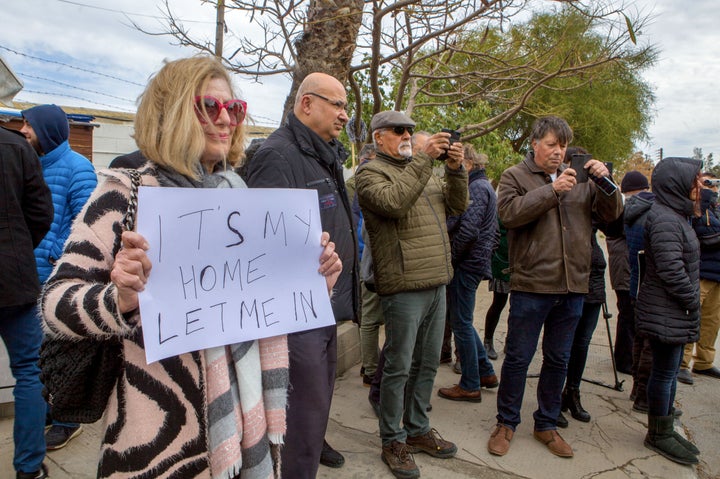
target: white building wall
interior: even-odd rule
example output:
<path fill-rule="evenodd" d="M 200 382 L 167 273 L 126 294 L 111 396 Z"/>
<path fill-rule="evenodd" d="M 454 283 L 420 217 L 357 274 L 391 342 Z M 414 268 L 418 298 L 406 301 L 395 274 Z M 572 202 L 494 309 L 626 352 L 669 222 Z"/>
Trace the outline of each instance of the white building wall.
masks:
<path fill-rule="evenodd" d="M 103 123 L 100 121 L 96 121 L 100 126 L 95 129 L 93 135 L 93 162 L 96 169 L 102 168 L 106 168 L 111 161 L 117 156 L 135 151 L 137 147 L 134 140 L 131 136 L 133 132 L 133 124 L 119 124 Z"/>

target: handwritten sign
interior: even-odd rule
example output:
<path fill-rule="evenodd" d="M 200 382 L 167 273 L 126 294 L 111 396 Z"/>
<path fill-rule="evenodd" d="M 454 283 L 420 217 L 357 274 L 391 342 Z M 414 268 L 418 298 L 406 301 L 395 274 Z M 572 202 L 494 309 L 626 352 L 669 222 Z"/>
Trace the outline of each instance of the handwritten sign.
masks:
<path fill-rule="evenodd" d="M 152 267 L 146 288 L 139 296 L 145 349 L 148 363 L 186 352 L 327 326 L 335 323 L 324 278 L 318 273 L 321 229 L 317 192 L 313 190 L 284 189 L 207 189 L 141 187 L 139 191 L 137 229 L 149 242 Z"/>

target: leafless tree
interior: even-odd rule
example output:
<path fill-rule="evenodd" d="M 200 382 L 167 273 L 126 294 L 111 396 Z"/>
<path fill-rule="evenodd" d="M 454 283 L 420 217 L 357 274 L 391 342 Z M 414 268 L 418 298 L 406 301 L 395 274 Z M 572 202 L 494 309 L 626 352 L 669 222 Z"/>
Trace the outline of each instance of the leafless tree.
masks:
<path fill-rule="evenodd" d="M 371 104 L 373 113 L 385 108 L 403 109 L 409 113 L 421 108 L 457 105 L 469 101 L 484 101 L 494 104 L 492 116 L 476 123 L 463 126 L 464 138 L 479 136 L 499 127 L 524 108 L 532 94 L 553 79 L 586 75 L 586 81 L 592 81 L 592 70 L 628 55 L 628 46 L 636 42 L 635 32 L 641 29 L 647 19 L 637 11 L 631 16 L 620 0 L 231 0 L 224 0 L 226 33 L 224 61 L 231 70 L 258 80 L 271 75 L 289 75 L 293 82 L 285 104 L 283 119 L 287 115 L 300 82 L 312 71 L 323 71 L 350 85 L 356 102 L 354 111 L 363 111 L 363 104 Z M 492 49 L 478 48 L 478 42 L 471 51 L 464 40 L 470 32 L 505 31 L 520 14 L 525 20 L 532 8 L 547 8 L 554 3 L 575 9 L 587 19 L 588 28 L 602 29 L 604 44 L 592 55 L 574 50 L 559 36 L 546 43 L 524 47 L 518 39 L 507 38 L 508 45 L 494 44 Z M 172 36 L 182 45 L 215 54 L 213 42 L 197 37 L 174 15 L 170 1 L 165 0 L 164 12 L 166 19 L 163 31 L 146 33 Z M 460 55 L 479 67 L 471 72 L 453 60 Z M 384 91 L 383 80 L 393 77 L 394 92 Z M 217 8 L 217 0 L 200 0 Z M 436 91 L 438 81 L 443 81 L 444 91 Z M 371 99 L 362 97 L 368 90 Z"/>

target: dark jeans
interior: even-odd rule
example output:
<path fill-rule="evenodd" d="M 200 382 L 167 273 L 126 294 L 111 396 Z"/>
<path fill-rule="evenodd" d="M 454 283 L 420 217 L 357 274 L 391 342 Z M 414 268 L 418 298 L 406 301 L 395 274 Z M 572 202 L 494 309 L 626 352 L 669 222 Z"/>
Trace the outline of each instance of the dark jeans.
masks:
<path fill-rule="evenodd" d="M 26 305 L 0 308 L 0 335 L 8 351 L 11 371 L 16 383 L 13 390 L 15 414 L 13 428 L 14 450 L 13 465 L 16 471 L 31 472 L 39 470 L 45 455 L 45 446 L 44 431 L 46 411 L 46 405 L 42 395 L 42 385 L 39 378 L 40 370 L 38 365 L 39 351 L 43 336 L 40 319 L 34 303 Z"/>
<path fill-rule="evenodd" d="M 501 314 L 507 303 L 509 296 L 509 294 L 493 292 L 493 300 L 486 314 L 485 323 L 484 339 L 487 341 L 493 341 L 495 331 L 500 319 Z"/>
<path fill-rule="evenodd" d="M 634 313 L 634 306 L 628 290 L 616 290 L 617 304 L 618 311 L 615 342 L 614 347 L 614 356 L 617 370 L 622 373 L 631 374 L 633 361 L 633 345 L 635 336 Z"/>
<path fill-rule="evenodd" d="M 477 288 L 482 278 L 480 274 L 473 273 L 456 267 L 453 278 L 447 287 L 448 293 L 448 317 L 451 318 L 452 329 L 455 339 L 462 372 L 459 384 L 461 388 L 470 391 L 476 391 L 480 389 L 480 376 L 487 376 L 495 374 L 494 369 L 488 358 L 480 337 L 473 325 L 473 316 Z"/>
<path fill-rule="evenodd" d="M 633 343 L 633 349 L 632 353 L 633 357 L 632 373 L 636 391 L 639 397 L 645 397 L 646 393 L 646 389 L 652 366 L 652 355 L 649 340 L 639 335 L 635 335 Z M 635 299 L 631 299 L 632 308 L 635 309 Z M 635 324 L 635 320 L 632 322 Z"/>
<path fill-rule="evenodd" d="M 580 385 L 586 364 L 590 344 L 592 337 L 597 325 L 602 303 L 584 303 L 581 316 L 576 329 L 573 341 L 568 367 L 567 378 L 566 383 L 567 387 L 578 389 Z"/>
<path fill-rule="evenodd" d="M 674 402 L 677 384 L 676 380 L 684 350 L 684 344 L 667 344 L 654 339 L 649 340 L 652 356 L 652 369 L 647 385 L 648 415 L 661 417 L 670 415 Z"/>
<path fill-rule="evenodd" d="M 542 347 L 543 359 L 537 390 L 538 408 L 534 413 L 535 429 L 541 431 L 556 429 L 556 422 L 561 406 L 561 394 L 567 371 L 567 367 L 574 335 L 582 310 L 583 294 L 541 294 L 513 291 L 510 296 L 510 308 L 508 320 L 507 350 L 502 369 L 500 385 L 497 396 L 498 422 L 507 426 L 514 430 L 520 422 L 520 413 L 525 387 L 528 367 L 533 358 L 541 331 L 544 327 Z"/>
<path fill-rule="evenodd" d="M 325 327 L 296 333 L 288 334 L 289 362 L 289 377 L 290 383 L 288 396 L 287 427 L 284 444 L 281 450 L 281 465 L 283 477 L 312 479 L 316 477 L 328 421 L 337 365 L 337 327 L 333 325 Z"/>

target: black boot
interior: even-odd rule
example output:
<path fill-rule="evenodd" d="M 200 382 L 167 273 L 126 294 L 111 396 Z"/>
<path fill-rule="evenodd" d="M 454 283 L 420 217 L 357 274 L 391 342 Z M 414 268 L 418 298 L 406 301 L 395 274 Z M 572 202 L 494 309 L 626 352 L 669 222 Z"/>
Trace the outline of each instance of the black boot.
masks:
<path fill-rule="evenodd" d="M 635 412 L 648 413 L 648 407 L 646 385 L 639 383 L 636 391 L 636 395 L 632 408 Z"/>
<path fill-rule="evenodd" d="M 648 431 L 644 443 L 646 447 L 679 464 L 697 464 L 698 460 L 697 456 L 689 450 L 675 437 L 675 433 L 673 425 L 673 416 L 652 416 L 648 415 Z"/>
<path fill-rule="evenodd" d="M 327 467 L 335 468 L 339 468 L 343 466 L 344 462 L 344 457 L 337 451 L 332 448 L 325 439 L 321 453 L 320 460 L 320 464 L 321 464 Z"/>
<path fill-rule="evenodd" d="M 484 341 L 484 347 L 486 351 L 488 359 L 494 360 L 498 359 L 498 355 L 495 349 L 494 348 L 493 340 L 491 339 L 487 339 L 487 337 Z"/>
<path fill-rule="evenodd" d="M 571 414 L 573 418 L 582 422 L 589 422 L 591 418 L 590 414 L 584 409 L 581 403 L 579 389 L 566 386 L 563 392 L 562 399 L 562 411 L 570 410 Z"/>
<path fill-rule="evenodd" d="M 564 415 L 560 412 L 556 421 L 556 426 L 560 428 L 566 428 L 570 425 Z"/>
<path fill-rule="evenodd" d="M 635 381 L 634 380 L 633 385 L 629 399 L 634 402 L 636 400 L 637 396 L 638 387 L 639 387 L 638 383 Z"/>

